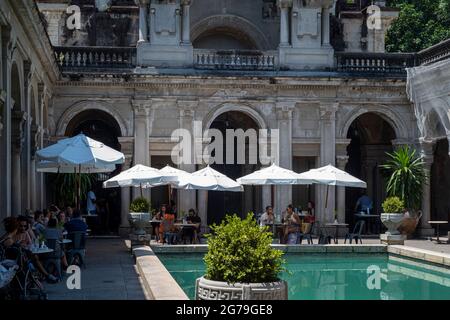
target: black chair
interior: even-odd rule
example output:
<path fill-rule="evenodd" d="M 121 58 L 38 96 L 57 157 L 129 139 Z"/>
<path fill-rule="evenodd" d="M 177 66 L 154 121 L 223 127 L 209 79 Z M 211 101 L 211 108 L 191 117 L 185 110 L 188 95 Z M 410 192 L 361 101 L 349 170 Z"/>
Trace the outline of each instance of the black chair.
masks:
<path fill-rule="evenodd" d="M 191 244 L 194 242 L 195 236 L 195 226 L 184 226 L 181 231 L 180 241 L 181 240 L 185 245 L 186 243 L 186 241 L 189 240 L 189 244 Z"/>
<path fill-rule="evenodd" d="M 310 230 L 306 233 L 301 233 L 298 235 L 297 242 L 298 244 L 302 244 L 303 239 L 306 239 L 308 243 L 309 244 L 313 244 L 313 239 L 312 237 L 315 224 L 314 221 L 311 225 Z"/>
<path fill-rule="evenodd" d="M 318 231 L 318 244 L 331 244 L 333 237 L 326 232 L 327 229 L 320 224 L 320 222 L 316 221 L 316 223 Z"/>
<path fill-rule="evenodd" d="M 85 250 L 86 242 L 86 232 L 80 231 L 76 231 L 68 233 L 67 238 L 72 240 L 71 246 L 67 253 L 68 253 L 68 261 L 69 265 L 77 265 L 81 267 L 86 267 L 85 260 L 86 248 Z"/>
<path fill-rule="evenodd" d="M 365 222 L 366 221 L 360 220 L 355 225 L 352 233 L 348 233 L 345 237 L 344 244 L 348 239 L 351 245 L 352 241 L 353 240 L 355 240 L 357 244 L 358 243 L 358 239 L 362 245 L 362 239 L 361 235 L 364 228 Z"/>

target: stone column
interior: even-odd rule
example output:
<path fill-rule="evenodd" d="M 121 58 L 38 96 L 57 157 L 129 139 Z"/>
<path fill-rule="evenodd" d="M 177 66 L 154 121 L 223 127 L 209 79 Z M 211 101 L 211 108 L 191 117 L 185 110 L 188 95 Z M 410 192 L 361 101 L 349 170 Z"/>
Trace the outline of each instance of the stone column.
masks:
<path fill-rule="evenodd" d="M 121 188 L 121 223 L 119 229 L 119 235 L 122 236 L 128 236 L 130 227 L 128 219 L 129 208 L 130 204 L 131 188 Z M 125 157 L 125 162 L 122 166 L 122 171 L 124 171 L 130 168 L 131 166 L 132 159 L 132 155 L 130 154 L 126 154 Z"/>
<path fill-rule="evenodd" d="M 30 197 L 31 205 L 30 210 L 42 209 L 38 200 L 38 181 L 39 181 L 38 177 L 39 173 L 36 172 L 36 152 L 40 147 L 40 142 L 42 131 L 42 127 L 38 125 L 33 124 L 31 128 L 31 164 L 30 187 Z"/>
<path fill-rule="evenodd" d="M 279 5 L 281 11 L 280 24 L 280 47 L 290 46 L 289 35 L 289 8 L 292 7 L 292 0 L 278 0 L 278 7 Z"/>
<path fill-rule="evenodd" d="M 191 45 L 190 34 L 190 7 L 192 3 L 193 0 L 183 0 L 181 1 L 182 11 L 182 44 L 187 45 Z"/>
<path fill-rule="evenodd" d="M 420 234 L 423 236 L 434 236 L 434 230 L 428 221 L 432 220 L 431 213 L 431 168 L 434 161 L 434 153 L 435 143 L 430 143 L 422 142 L 420 145 L 420 150 L 424 163 L 424 170 L 427 177 L 426 181 L 423 185 L 422 198 L 422 217 L 420 223 Z"/>
<path fill-rule="evenodd" d="M 346 188 L 344 187 L 337 187 L 337 207 L 338 221 L 341 222 L 345 222 L 346 214 L 346 192 L 345 194 Z M 341 170 L 345 171 L 346 164 L 348 163 L 349 157 L 347 156 L 338 156 L 336 157 L 337 163 L 337 168 Z"/>
<path fill-rule="evenodd" d="M 292 102 L 279 102 L 276 107 L 276 111 L 279 134 L 279 166 L 288 169 L 292 169 L 292 126 L 293 112 L 296 104 Z M 288 205 L 292 203 L 292 186 L 275 186 L 275 195 L 274 212 L 277 214 L 281 213 L 286 207 Z"/>
<path fill-rule="evenodd" d="M 336 144 L 335 121 L 335 115 L 338 107 L 338 103 L 320 103 L 320 132 L 321 136 L 320 157 L 320 166 L 335 165 L 336 158 Z M 326 198 L 327 192 L 327 186 L 316 185 L 319 196 L 319 202 L 316 210 L 318 214 L 319 221 L 323 223 L 334 221 L 335 199 L 335 187 L 331 186 L 328 187 L 328 202 Z M 326 209 L 325 206 L 326 202 L 328 204 Z"/>
<path fill-rule="evenodd" d="M 147 42 L 148 42 L 148 10 L 149 0 L 135 0 L 135 2 L 139 7 L 139 38 L 138 43 Z"/>
<path fill-rule="evenodd" d="M 27 117 L 26 113 L 23 111 L 19 111 L 15 110 L 13 114 L 12 121 L 11 143 L 12 149 L 12 183 L 11 187 L 12 203 L 11 213 L 16 216 L 23 213 L 22 200 L 22 186 L 21 159 L 21 155 L 23 147 L 25 130 L 24 129 Z"/>
<path fill-rule="evenodd" d="M 151 102 L 147 100 L 133 100 L 134 118 L 134 161 L 133 165 L 141 164 L 146 166 L 150 166 L 150 156 L 149 149 L 150 145 L 149 143 L 150 139 L 149 114 L 150 114 Z M 150 201 L 151 200 L 150 195 L 151 197 L 150 189 L 144 189 L 143 196 Z M 140 192 L 139 188 L 134 188 L 133 193 L 133 198 L 136 198 L 140 196 Z"/>
<path fill-rule="evenodd" d="M 322 18 L 322 37 L 323 35 L 322 44 L 324 46 L 330 46 L 330 8 L 326 7 L 324 9 L 323 7 Z"/>
<path fill-rule="evenodd" d="M 194 134 L 194 123 L 195 109 L 198 103 L 197 101 L 178 101 L 180 125 L 180 128 L 188 131 L 191 135 L 191 157 L 189 163 L 182 162 L 179 166 L 180 169 L 191 173 L 196 171 L 195 155 L 194 148 L 194 143 L 195 139 Z M 183 211 L 187 213 L 190 208 L 196 208 L 196 190 L 178 190 L 178 203 L 179 213 L 184 212 Z M 208 209 L 204 208 L 199 214 L 202 220 L 203 221 L 207 221 L 206 218 L 207 212 L 203 211 Z M 202 194 L 203 198 L 206 194 Z"/>

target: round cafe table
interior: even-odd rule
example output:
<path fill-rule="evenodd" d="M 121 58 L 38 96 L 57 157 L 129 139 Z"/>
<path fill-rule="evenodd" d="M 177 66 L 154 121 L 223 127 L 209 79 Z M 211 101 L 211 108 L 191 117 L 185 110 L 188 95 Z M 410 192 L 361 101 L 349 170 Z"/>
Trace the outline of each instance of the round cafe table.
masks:
<path fill-rule="evenodd" d="M 447 221 L 428 221 L 428 223 L 432 225 L 436 225 L 436 229 L 437 237 L 436 241 L 438 244 L 441 243 L 440 238 L 439 240 L 440 234 L 439 229 L 440 225 L 444 225 L 450 223 Z"/>
<path fill-rule="evenodd" d="M 38 254 L 36 255 L 43 254 L 52 253 L 54 250 L 50 248 L 32 248 L 31 252 L 34 254 Z"/>
<path fill-rule="evenodd" d="M 340 227 L 348 227 L 349 225 L 350 224 L 342 223 L 337 223 L 333 222 L 335 223 L 328 223 L 324 225 L 327 227 L 331 227 L 335 228 L 335 232 L 334 243 L 337 244 L 338 244 L 338 240 L 339 230 Z"/>

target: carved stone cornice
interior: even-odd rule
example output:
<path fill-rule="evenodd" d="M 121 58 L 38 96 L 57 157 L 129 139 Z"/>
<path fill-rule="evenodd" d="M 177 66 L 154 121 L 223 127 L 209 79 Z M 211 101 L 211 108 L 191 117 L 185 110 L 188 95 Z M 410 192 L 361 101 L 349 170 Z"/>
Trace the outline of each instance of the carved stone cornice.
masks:
<path fill-rule="evenodd" d="M 131 103 L 135 116 L 143 116 L 147 117 L 150 113 L 152 105 L 152 101 L 150 100 L 144 100 L 132 99 Z"/>

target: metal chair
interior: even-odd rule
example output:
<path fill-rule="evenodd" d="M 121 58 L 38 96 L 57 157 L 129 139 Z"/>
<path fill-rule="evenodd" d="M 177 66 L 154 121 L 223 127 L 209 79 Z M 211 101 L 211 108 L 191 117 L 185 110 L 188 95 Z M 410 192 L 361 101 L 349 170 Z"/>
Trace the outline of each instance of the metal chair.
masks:
<path fill-rule="evenodd" d="M 326 228 L 323 227 L 319 221 L 316 221 L 315 223 L 317 227 L 318 233 L 318 244 L 331 244 L 333 237 L 334 236 L 329 235 Z"/>
<path fill-rule="evenodd" d="M 352 233 L 347 233 L 347 236 L 346 234 L 344 242 L 345 244 L 348 239 L 351 245 L 353 239 L 354 240 L 358 243 L 358 239 L 362 245 L 362 240 L 361 235 L 364 228 L 365 222 L 366 221 L 360 220 L 355 225 Z"/>
<path fill-rule="evenodd" d="M 61 280 L 62 280 L 61 261 L 62 253 L 62 249 L 59 243 L 59 239 L 46 239 L 46 243 L 47 247 L 54 250 L 52 253 L 49 253 L 45 255 L 44 260 L 44 268 L 51 274 L 55 275 L 55 271 L 57 273 L 57 277 Z"/>
<path fill-rule="evenodd" d="M 315 224 L 315 222 L 313 222 L 312 221 L 311 226 L 309 231 L 305 233 L 301 233 L 298 235 L 297 242 L 298 244 L 302 244 L 303 238 L 304 238 L 307 240 L 308 244 L 313 244 L 313 239 L 312 237 Z"/>
<path fill-rule="evenodd" d="M 77 265 L 81 267 L 86 267 L 85 260 L 86 248 L 85 250 L 86 242 L 86 232 L 80 231 L 71 232 L 67 235 L 68 239 L 72 240 L 71 246 L 69 250 L 67 251 L 68 255 L 68 261 L 69 265 Z"/>

